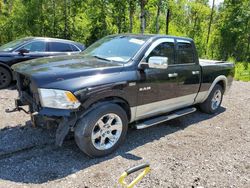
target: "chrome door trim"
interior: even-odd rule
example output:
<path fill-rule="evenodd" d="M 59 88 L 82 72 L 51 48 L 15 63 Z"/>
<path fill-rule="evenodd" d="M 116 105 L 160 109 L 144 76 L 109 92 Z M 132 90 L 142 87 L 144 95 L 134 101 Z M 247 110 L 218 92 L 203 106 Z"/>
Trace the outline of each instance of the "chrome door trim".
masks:
<path fill-rule="evenodd" d="M 164 42 L 170 42 L 175 43 L 174 40 L 174 38 L 163 38 L 159 39 L 152 43 L 152 44 L 149 48 L 145 53 L 144 57 L 147 57 L 154 49 L 156 47 L 160 44 Z"/>
<path fill-rule="evenodd" d="M 200 71 L 192 71 L 192 74 L 195 75 L 196 75 L 200 74 Z"/>
<path fill-rule="evenodd" d="M 177 77 L 178 75 L 178 73 L 169 73 L 168 76 L 170 78 Z"/>
<path fill-rule="evenodd" d="M 192 94 L 180 97 L 164 100 L 146 104 L 130 108 L 131 112 L 131 118 L 130 122 L 150 117 L 161 114 L 169 112 L 177 109 L 186 107 L 192 105 L 194 102 L 195 97 L 197 94 L 198 93 L 193 93 L 195 94 Z"/>
<path fill-rule="evenodd" d="M 191 41 L 183 39 L 178 39 L 176 40 L 178 44 L 178 41 L 180 43 L 184 43 L 191 44 Z"/>
<path fill-rule="evenodd" d="M 159 39 L 153 42 L 146 52 L 145 52 L 144 56 L 138 65 L 139 68 L 140 66 L 140 65 L 145 58 L 152 52 L 155 47 L 164 42 L 171 42 L 175 44 L 174 38 L 162 38 L 160 39 Z"/>

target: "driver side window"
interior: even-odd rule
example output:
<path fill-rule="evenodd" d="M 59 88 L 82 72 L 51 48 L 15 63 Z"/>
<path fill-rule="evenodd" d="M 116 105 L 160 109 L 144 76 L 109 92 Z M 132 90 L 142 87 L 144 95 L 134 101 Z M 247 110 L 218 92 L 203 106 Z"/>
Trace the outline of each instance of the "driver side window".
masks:
<path fill-rule="evenodd" d="M 34 41 L 36 42 L 32 42 L 22 47 L 22 49 L 25 49 L 29 51 L 30 52 L 45 52 L 46 50 L 46 43 L 42 41 Z"/>
<path fill-rule="evenodd" d="M 149 59 L 149 58 L 153 56 L 167 57 L 168 59 L 168 64 L 174 64 L 174 43 L 172 42 L 164 42 L 160 44 L 153 49 L 150 53 L 147 58 L 147 63 Z"/>

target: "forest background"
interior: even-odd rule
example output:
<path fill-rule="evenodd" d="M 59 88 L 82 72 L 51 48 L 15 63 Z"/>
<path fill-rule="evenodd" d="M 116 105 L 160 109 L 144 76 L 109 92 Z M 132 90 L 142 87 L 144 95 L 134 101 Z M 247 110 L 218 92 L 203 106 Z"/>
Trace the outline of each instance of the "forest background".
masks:
<path fill-rule="evenodd" d="M 19 38 L 29 36 L 42 36 L 69 39 L 84 43 L 87 46 L 104 36 L 111 34 L 122 33 L 139 33 L 164 34 L 188 37 L 193 38 L 196 44 L 200 58 L 204 58 L 235 61 L 236 73 L 235 78 L 246 81 L 250 79 L 250 47 L 250 0 L 144 0 L 0 0 L 0 45 Z"/>

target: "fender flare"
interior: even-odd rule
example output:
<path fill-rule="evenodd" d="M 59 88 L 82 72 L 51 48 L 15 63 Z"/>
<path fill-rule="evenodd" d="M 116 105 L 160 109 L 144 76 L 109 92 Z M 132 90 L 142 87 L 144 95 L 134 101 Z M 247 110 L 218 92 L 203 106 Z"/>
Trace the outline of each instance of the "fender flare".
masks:
<path fill-rule="evenodd" d="M 214 80 L 209 88 L 210 89 L 206 92 L 203 92 L 199 93 L 197 97 L 196 98 L 196 103 L 201 103 L 205 101 L 208 97 L 213 89 L 215 85 L 222 81 L 223 82 L 223 86 L 224 92 L 226 92 L 228 87 L 228 80 L 226 76 L 222 75 L 219 76 L 214 79 L 216 80 Z"/>
<path fill-rule="evenodd" d="M 124 109 L 128 116 L 129 121 L 133 115 L 131 111 L 131 107 L 127 97 L 124 91 L 120 90 L 116 89 L 118 90 L 107 90 L 99 93 L 93 94 L 91 94 L 91 98 L 90 96 L 86 101 L 82 102 L 82 106 L 85 110 L 81 116 L 83 116 L 87 114 L 87 113 L 100 105 L 111 102 L 111 101 L 115 103 L 122 104 L 123 109 Z M 123 108 L 126 107 L 126 109 Z M 95 97 L 92 97 L 93 96 Z"/>

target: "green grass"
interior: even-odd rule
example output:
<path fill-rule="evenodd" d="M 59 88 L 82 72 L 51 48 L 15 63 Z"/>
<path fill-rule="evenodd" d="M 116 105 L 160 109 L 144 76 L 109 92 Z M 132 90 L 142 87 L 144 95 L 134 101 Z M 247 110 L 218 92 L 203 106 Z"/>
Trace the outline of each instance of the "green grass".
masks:
<path fill-rule="evenodd" d="M 250 81 L 250 63 L 248 62 L 236 62 L 235 65 L 235 77 L 234 75 L 235 80 L 248 81 Z"/>

